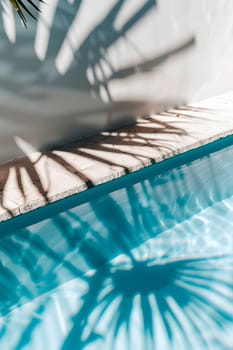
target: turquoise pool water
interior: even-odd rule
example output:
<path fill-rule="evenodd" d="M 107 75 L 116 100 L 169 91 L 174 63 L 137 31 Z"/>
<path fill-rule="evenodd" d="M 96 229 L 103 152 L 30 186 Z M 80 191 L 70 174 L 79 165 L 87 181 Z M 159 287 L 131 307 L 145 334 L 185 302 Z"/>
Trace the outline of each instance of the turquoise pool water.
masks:
<path fill-rule="evenodd" d="M 154 166 L 134 174 L 34 212 L 0 224 L 0 349 L 13 350 L 29 349 L 70 350 L 92 349 L 141 350 L 220 350 L 233 349 L 233 148 L 233 137 Z"/>

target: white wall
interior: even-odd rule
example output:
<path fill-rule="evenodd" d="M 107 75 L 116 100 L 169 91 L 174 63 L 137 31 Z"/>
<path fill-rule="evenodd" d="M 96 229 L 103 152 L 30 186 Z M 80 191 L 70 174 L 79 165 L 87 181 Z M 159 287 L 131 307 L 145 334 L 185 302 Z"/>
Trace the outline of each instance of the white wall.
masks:
<path fill-rule="evenodd" d="M 2 10 L 0 50 L 0 161 L 13 158 L 33 149 L 42 149 L 51 145 L 73 140 L 128 121 L 142 114 L 153 112 L 172 105 L 200 99 L 229 90 L 233 88 L 232 60 L 233 54 L 233 2 L 226 0 L 157 0 L 112 0 L 51 0 L 42 5 L 42 11 L 37 23 L 30 20 L 26 31 L 15 17 L 7 0 L 2 0 Z"/>

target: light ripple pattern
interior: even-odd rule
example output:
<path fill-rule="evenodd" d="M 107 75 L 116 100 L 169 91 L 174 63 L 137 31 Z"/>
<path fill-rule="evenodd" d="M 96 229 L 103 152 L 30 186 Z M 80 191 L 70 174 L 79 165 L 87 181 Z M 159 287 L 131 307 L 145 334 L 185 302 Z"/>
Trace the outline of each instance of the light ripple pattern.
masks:
<path fill-rule="evenodd" d="M 124 187 L 109 193 L 103 193 L 83 204 L 56 214 L 31 225 L 5 233 L 1 231 L 0 241 L 0 348 L 10 350 L 39 350 L 43 349 L 58 350 L 93 350 L 98 349 L 111 350 L 229 350 L 233 349 L 233 190 L 232 164 L 233 145 L 184 165 L 156 174 L 152 172 L 147 177 L 136 183 L 126 182 Z"/>

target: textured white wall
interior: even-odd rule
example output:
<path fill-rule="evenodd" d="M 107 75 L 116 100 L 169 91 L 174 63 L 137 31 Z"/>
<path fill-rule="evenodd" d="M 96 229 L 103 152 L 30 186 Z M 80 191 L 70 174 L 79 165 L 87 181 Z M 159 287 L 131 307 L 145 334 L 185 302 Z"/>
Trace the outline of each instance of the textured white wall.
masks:
<path fill-rule="evenodd" d="M 233 54 L 233 3 L 229 0 L 157 0 L 112 0 L 84 0 L 80 1 L 64 0 L 51 0 L 42 6 L 42 12 L 36 24 L 30 20 L 27 31 L 22 27 L 6 0 L 1 0 L 2 9 L 0 52 L 0 161 L 13 158 L 33 149 L 38 149 L 76 139 L 116 125 L 143 114 L 159 110 L 167 106 L 200 99 L 229 90 L 233 88 L 232 60 Z"/>

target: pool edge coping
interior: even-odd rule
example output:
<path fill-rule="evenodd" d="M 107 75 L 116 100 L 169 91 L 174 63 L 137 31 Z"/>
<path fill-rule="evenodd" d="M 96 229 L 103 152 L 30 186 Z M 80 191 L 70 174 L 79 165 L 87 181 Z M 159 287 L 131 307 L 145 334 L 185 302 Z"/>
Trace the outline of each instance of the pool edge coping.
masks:
<path fill-rule="evenodd" d="M 0 223 L 4 222 L 21 215 L 43 207 L 87 190 L 120 178 L 128 174 L 133 173 L 150 166 L 172 158 L 231 135 L 233 135 L 233 93 L 228 93 L 223 95 L 215 97 L 187 106 L 182 109 L 174 108 L 164 113 L 155 114 L 146 119 L 140 119 L 135 123 L 111 132 L 104 132 L 94 137 L 79 141 L 75 144 L 44 153 L 42 158 L 49 160 L 48 170 L 53 172 L 54 189 L 45 199 L 41 189 L 46 180 L 43 168 L 45 162 L 35 171 L 42 153 L 34 153 L 20 159 L 0 165 L 0 174 L 6 172 L 8 177 L 1 191 L 2 205 L 0 209 Z M 121 141 L 129 135 L 137 135 L 137 126 L 146 128 L 150 129 L 150 137 L 139 141 L 154 141 L 149 145 L 144 143 L 138 147 L 131 146 Z M 80 157 L 74 158 L 77 151 L 92 151 L 80 165 Z M 66 158 L 63 172 L 61 164 L 54 164 L 54 160 L 60 154 Z M 120 165 L 110 165 L 111 161 L 106 162 L 106 156 L 115 156 Z M 102 144 L 107 141 L 108 147 L 100 158 L 96 156 L 102 152 Z M 164 139 L 161 144 L 162 150 L 158 151 L 159 146 L 156 142 L 162 135 Z M 28 196 L 22 199 L 22 194 L 26 193 L 23 186 L 27 187 L 30 182 Z M 167 127 L 167 132 L 160 133 L 160 125 Z M 69 164 L 72 157 L 72 171 L 67 171 L 67 164 Z M 122 134 L 127 135 L 120 138 L 118 145 L 115 141 L 117 136 Z M 23 175 L 20 184 L 16 177 Z M 33 168 L 24 168 L 29 163 Z M 95 162 L 91 162 L 94 153 Z M 102 158 L 102 163 L 95 161 Z M 142 153 L 139 158 L 137 152 Z M 15 170 L 15 179 L 12 174 Z M 10 175 L 13 180 L 9 181 Z M 34 181 L 39 181 L 37 185 Z"/>

